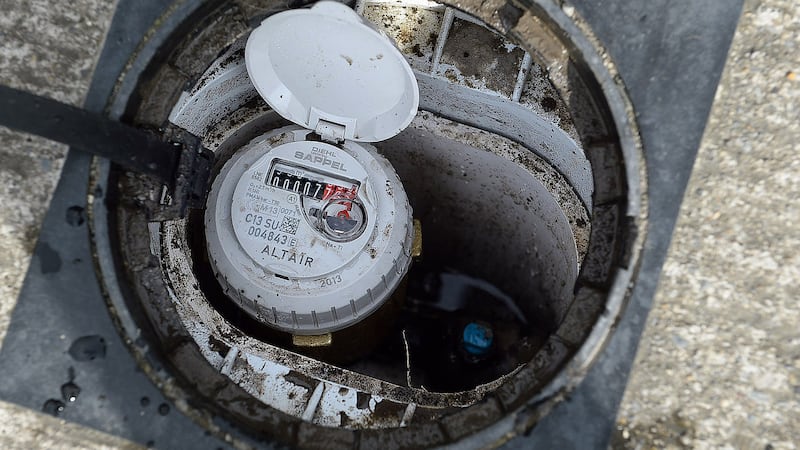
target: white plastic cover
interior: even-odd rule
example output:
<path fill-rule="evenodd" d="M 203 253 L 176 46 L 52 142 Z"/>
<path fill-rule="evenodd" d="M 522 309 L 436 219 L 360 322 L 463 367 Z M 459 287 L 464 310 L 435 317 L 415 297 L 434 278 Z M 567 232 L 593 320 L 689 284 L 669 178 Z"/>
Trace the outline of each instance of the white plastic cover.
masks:
<path fill-rule="evenodd" d="M 343 138 L 356 141 L 375 142 L 390 138 L 405 129 L 416 114 L 419 102 L 419 93 L 416 79 L 408 63 L 390 39 L 373 28 L 346 5 L 323 0 L 310 9 L 288 10 L 269 17 L 249 36 L 245 51 L 246 66 L 253 85 L 270 106 L 285 118 L 305 128 L 313 130 L 335 126 L 343 127 Z"/>

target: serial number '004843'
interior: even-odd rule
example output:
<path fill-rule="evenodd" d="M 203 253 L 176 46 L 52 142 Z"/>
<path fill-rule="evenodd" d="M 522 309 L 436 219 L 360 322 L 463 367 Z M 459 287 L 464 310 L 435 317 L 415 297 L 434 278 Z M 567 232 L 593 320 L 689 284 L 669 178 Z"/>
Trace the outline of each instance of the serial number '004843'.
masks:
<path fill-rule="evenodd" d="M 316 280 L 320 283 L 320 287 L 324 287 L 331 286 L 338 284 L 342 282 L 342 278 L 340 273 L 336 275 L 331 277 L 323 278 Z"/>
<path fill-rule="evenodd" d="M 297 239 L 289 236 L 285 234 L 278 233 L 264 229 L 260 227 L 250 226 L 248 229 L 248 235 L 253 236 L 260 237 L 265 240 L 274 242 L 278 243 L 282 245 L 288 245 L 294 248 L 297 244 Z"/>

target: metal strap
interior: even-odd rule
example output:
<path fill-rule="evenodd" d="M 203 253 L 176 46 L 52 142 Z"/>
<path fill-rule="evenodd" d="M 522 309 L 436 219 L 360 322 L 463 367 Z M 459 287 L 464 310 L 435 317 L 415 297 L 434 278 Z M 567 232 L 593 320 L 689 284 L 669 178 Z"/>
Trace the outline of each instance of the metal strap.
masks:
<path fill-rule="evenodd" d="M 172 193 L 172 204 L 166 206 L 170 215 L 184 216 L 187 208 L 203 206 L 213 157 L 213 153 L 203 148 L 198 138 L 188 133 L 169 133 L 169 141 L 165 141 L 155 134 L 114 121 L 104 116 L 77 107 L 8 87 L 0 84 L 0 125 L 39 136 L 68 145 L 75 149 L 108 159 L 127 170 L 142 173 L 166 184 Z"/>

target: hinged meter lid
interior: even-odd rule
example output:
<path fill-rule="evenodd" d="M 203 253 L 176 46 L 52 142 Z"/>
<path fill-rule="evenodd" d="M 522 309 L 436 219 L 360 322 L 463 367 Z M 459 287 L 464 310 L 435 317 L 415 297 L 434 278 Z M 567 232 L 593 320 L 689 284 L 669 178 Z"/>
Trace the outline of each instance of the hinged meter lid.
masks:
<path fill-rule="evenodd" d="M 249 37 L 245 52 L 246 66 L 252 82 L 259 93 L 274 110 L 290 121 L 324 135 L 357 141 L 376 142 L 390 138 L 406 128 L 417 112 L 419 97 L 417 81 L 408 63 L 390 39 L 373 28 L 351 9 L 341 3 L 321 1 L 312 8 L 286 11 L 268 17 Z"/>

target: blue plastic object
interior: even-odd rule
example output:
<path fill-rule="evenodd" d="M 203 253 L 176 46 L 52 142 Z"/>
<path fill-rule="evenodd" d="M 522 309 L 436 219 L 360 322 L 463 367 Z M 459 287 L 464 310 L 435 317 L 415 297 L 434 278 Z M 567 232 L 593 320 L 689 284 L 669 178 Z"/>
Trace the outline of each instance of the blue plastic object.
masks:
<path fill-rule="evenodd" d="M 491 329 L 478 323 L 473 322 L 470 323 L 464 328 L 462 337 L 464 348 L 467 352 L 473 355 L 480 356 L 486 354 L 491 348 L 493 340 L 493 333 Z"/>

